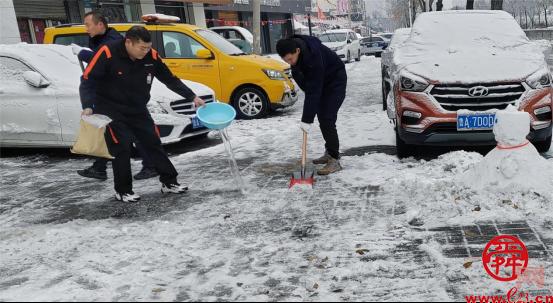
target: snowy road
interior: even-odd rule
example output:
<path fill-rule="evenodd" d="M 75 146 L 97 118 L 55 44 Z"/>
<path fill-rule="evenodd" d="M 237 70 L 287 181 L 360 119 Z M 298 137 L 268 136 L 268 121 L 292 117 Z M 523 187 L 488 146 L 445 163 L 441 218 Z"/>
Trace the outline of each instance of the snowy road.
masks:
<path fill-rule="evenodd" d="M 12 157 L 0 159 L 2 195 L 0 204 L 0 301 L 46 301 L 50 300 L 93 301 L 222 301 L 429 301 L 462 300 L 477 285 L 480 295 L 503 294 L 516 285 L 492 280 L 477 261 L 469 268 L 463 267 L 469 257 L 479 257 L 492 235 L 509 234 L 523 238 L 531 256 L 530 266 L 545 266 L 547 286 L 541 291 L 553 292 L 553 195 L 549 188 L 524 189 L 509 191 L 475 191 L 458 186 L 453 179 L 482 159 L 482 155 L 472 152 L 456 151 L 437 157 L 399 160 L 395 155 L 395 139 L 392 127 L 381 107 L 379 58 L 363 57 L 361 61 L 349 64 L 347 97 L 339 116 L 343 171 L 327 177 L 316 177 L 314 190 L 288 189 L 291 172 L 297 170 L 301 152 L 301 133 L 298 126 L 302 103 L 263 120 L 234 122 L 229 131 L 242 175 L 250 194 L 243 197 L 233 183 L 223 145 L 215 138 L 202 149 L 172 156 L 182 183 L 190 185 L 191 191 L 184 196 L 165 196 L 160 193 L 157 179 L 135 182 L 135 191 L 143 197 L 137 206 L 113 202 L 112 179 L 102 182 L 83 180 L 74 171 L 89 164 L 87 159 L 71 158 L 61 161 L 43 156 Z M 319 157 L 323 153 L 321 133 L 315 130 L 309 135 L 308 158 Z M 553 153 L 550 149 L 547 162 L 553 167 Z M 140 163 L 135 161 L 132 169 L 139 170 Z M 536 292 L 537 288 L 527 287 L 526 292 Z"/>

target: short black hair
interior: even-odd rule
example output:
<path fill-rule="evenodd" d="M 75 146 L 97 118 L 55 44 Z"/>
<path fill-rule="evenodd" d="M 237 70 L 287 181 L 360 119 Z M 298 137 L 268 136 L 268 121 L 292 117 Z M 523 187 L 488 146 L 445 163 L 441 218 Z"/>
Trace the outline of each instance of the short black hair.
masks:
<path fill-rule="evenodd" d="M 102 22 L 107 29 L 108 25 L 108 22 L 106 18 L 99 12 L 90 12 L 85 15 L 85 18 L 89 16 L 92 16 L 92 19 L 95 24 L 97 24 L 100 22 Z"/>
<path fill-rule="evenodd" d="M 296 44 L 292 38 L 285 38 L 287 39 L 283 39 L 279 40 L 276 46 L 277 52 L 278 53 L 280 57 L 284 57 L 289 54 L 292 54 L 296 53 L 296 49 L 298 48 Z"/>
<path fill-rule="evenodd" d="M 152 41 L 150 32 L 144 27 L 142 26 L 132 26 L 126 33 L 125 38 L 130 40 L 134 43 L 138 42 L 141 40 L 144 42 L 148 43 Z"/>

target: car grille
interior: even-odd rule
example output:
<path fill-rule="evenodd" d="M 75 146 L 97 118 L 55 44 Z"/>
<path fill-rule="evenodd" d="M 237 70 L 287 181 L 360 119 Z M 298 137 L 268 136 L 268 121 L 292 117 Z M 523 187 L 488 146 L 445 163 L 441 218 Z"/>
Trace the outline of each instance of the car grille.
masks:
<path fill-rule="evenodd" d="M 525 91 L 524 86 L 520 83 L 495 83 L 491 84 L 471 84 L 437 85 L 432 89 L 430 93 L 445 110 L 452 111 L 456 111 L 462 109 L 466 109 L 474 111 L 483 111 L 491 109 L 504 109 L 510 104 L 514 105 L 515 102 L 521 98 Z M 488 95 L 479 97 L 469 96 L 469 89 L 478 86 L 482 86 L 488 88 Z"/>
<path fill-rule="evenodd" d="M 196 109 L 194 104 L 192 101 L 184 100 L 178 100 L 170 103 L 170 106 L 173 111 L 178 114 L 187 115 L 192 115 L 196 113 Z M 214 102 L 214 96 L 212 95 L 205 95 L 203 96 L 199 96 L 205 103 L 209 103 Z"/>
<path fill-rule="evenodd" d="M 292 80 L 293 78 L 292 74 L 291 69 L 285 69 L 284 72 L 289 79 Z"/>

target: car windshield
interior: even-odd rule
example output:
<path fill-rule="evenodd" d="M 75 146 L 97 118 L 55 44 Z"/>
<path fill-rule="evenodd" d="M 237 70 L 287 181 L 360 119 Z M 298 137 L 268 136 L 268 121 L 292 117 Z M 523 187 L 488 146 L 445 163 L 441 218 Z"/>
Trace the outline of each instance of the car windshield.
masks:
<path fill-rule="evenodd" d="M 235 56 L 248 55 L 242 51 L 237 47 L 217 33 L 210 30 L 198 30 L 195 32 L 207 40 L 225 54 Z"/>
<path fill-rule="evenodd" d="M 346 33 L 326 33 L 320 36 L 321 43 L 322 42 L 342 42 L 346 40 Z"/>
<path fill-rule="evenodd" d="M 381 36 L 387 39 L 391 39 L 393 35 L 394 34 L 384 34 Z"/>

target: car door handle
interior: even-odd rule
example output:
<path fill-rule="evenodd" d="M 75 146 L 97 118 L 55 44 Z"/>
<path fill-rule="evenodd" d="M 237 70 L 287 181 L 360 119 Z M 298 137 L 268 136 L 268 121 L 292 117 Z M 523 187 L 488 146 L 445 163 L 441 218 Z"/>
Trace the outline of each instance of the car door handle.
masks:
<path fill-rule="evenodd" d="M 179 67 L 180 65 L 180 64 L 172 62 L 166 65 L 169 67 Z"/>

